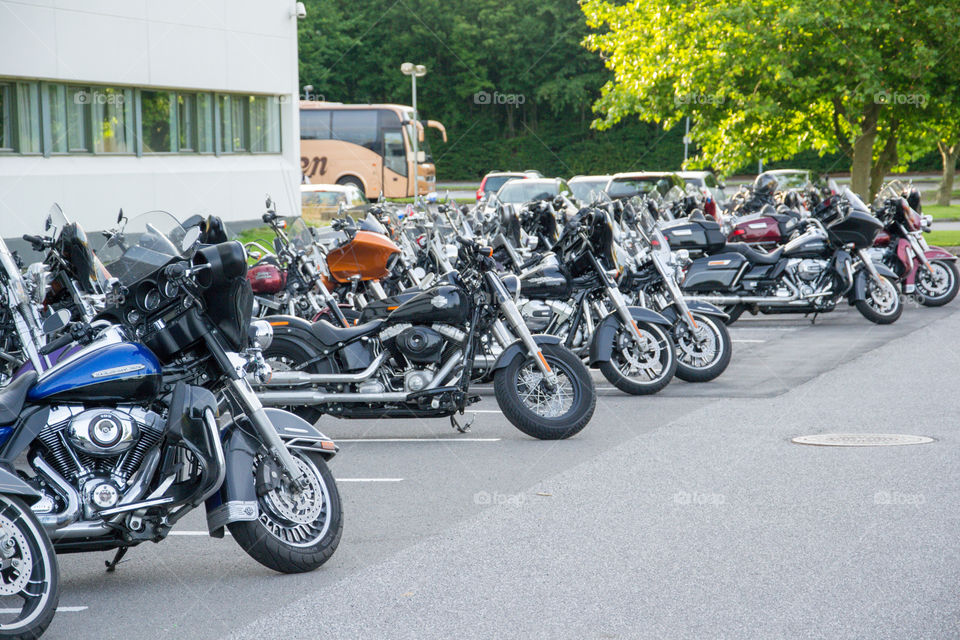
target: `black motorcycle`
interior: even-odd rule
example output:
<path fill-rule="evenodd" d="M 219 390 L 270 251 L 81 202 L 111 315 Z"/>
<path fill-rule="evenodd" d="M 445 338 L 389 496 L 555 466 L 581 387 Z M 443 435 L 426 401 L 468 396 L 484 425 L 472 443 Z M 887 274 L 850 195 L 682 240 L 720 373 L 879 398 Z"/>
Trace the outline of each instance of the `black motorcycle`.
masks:
<path fill-rule="evenodd" d="M 577 356 L 564 347 L 556 336 L 531 334 L 515 305 L 519 282 L 515 276 L 498 277 L 491 249 L 460 237 L 459 271 L 448 271 L 437 286 L 370 302 L 363 310 L 358 325 L 342 329 L 322 320 L 312 323 L 293 317 L 271 316 L 275 337 L 263 354 L 273 368 L 272 376 L 257 385 L 259 397 L 265 405 L 288 407 L 311 422 L 323 414 L 346 418 L 417 417 L 450 417 L 454 427 L 462 431 L 469 427 L 455 418 L 480 397 L 469 395 L 471 381 L 492 377 L 497 401 L 508 420 L 524 433 L 540 439 L 568 438 L 584 428 L 593 414 L 597 396 L 589 373 Z"/>
<path fill-rule="evenodd" d="M 695 259 L 688 267 L 681 287 L 685 294 L 699 300 L 727 308 L 731 323 L 747 308 L 756 313 L 822 313 L 832 311 L 844 297 L 869 320 L 879 324 L 894 323 L 902 313 L 902 304 L 896 285 L 897 277 L 886 265 L 874 263 L 867 252 L 883 225 L 849 188 L 823 199 L 802 223 L 804 231 L 772 252 L 758 251 L 743 243 L 728 243 L 723 252 Z"/>

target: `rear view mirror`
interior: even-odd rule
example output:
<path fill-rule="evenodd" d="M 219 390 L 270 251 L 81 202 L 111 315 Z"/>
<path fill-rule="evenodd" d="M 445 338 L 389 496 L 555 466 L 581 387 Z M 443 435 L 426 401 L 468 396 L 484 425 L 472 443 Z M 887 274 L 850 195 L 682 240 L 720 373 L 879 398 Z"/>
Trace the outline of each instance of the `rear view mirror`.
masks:
<path fill-rule="evenodd" d="M 181 251 L 185 252 L 192 248 L 200 238 L 201 232 L 199 227 L 191 227 L 184 235 L 181 245 Z"/>
<path fill-rule="evenodd" d="M 66 327 L 69 323 L 71 319 L 71 312 L 66 309 L 60 309 L 60 310 L 46 317 L 43 321 L 42 326 L 42 330 L 45 335 L 49 335 L 57 332 Z"/>

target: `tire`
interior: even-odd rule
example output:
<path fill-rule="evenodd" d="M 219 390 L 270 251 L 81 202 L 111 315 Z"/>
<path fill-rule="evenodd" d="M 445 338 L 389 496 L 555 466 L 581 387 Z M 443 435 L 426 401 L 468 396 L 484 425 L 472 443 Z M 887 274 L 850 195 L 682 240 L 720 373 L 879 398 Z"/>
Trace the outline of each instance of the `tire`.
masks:
<path fill-rule="evenodd" d="M 341 500 L 333 477 L 321 454 L 292 451 L 295 458 L 311 479 L 313 494 L 322 493 L 322 503 L 318 506 L 314 500 L 308 504 L 311 513 L 296 515 L 306 521 L 318 507 L 320 511 L 320 518 L 301 523 L 286 516 L 294 510 L 283 499 L 286 493 L 282 486 L 258 498 L 261 513 L 257 520 L 231 523 L 227 525 L 238 544 L 255 560 L 268 568 L 281 573 L 302 573 L 314 570 L 326 562 L 334 553 L 342 536 L 343 522 Z M 257 457 L 253 474 L 266 458 L 262 455 Z M 292 542 L 299 536 L 309 536 L 307 542 Z M 294 507 L 307 508 L 298 503 Z"/>
<path fill-rule="evenodd" d="M 354 176 L 347 175 L 337 180 L 336 184 L 341 185 L 352 185 L 358 188 L 362 193 L 366 193 L 364 184 L 360 179 Z"/>
<path fill-rule="evenodd" d="M 729 317 L 722 322 L 726 325 L 729 326 L 735 323 L 741 316 L 745 310 L 744 304 L 736 304 L 734 305 L 728 305 L 721 308 Z"/>
<path fill-rule="evenodd" d="M 328 361 L 321 361 L 311 365 L 303 366 L 309 361 L 316 357 L 315 352 L 306 350 L 299 342 L 291 340 L 285 336 L 274 336 L 273 340 L 269 347 L 263 351 L 263 357 L 270 364 L 274 371 L 297 369 L 305 370 L 311 373 L 331 373 Z M 324 413 L 321 409 L 315 406 L 286 406 L 281 408 L 291 412 L 312 424 L 316 423 Z"/>
<path fill-rule="evenodd" d="M 0 590 L 0 638 L 35 639 L 42 635 L 54 617 L 59 600 L 59 570 L 56 556 L 48 536 L 30 509 L 19 497 L 0 495 L 0 530 L 14 540 L 13 559 L 22 561 L 28 552 L 30 560 L 30 572 L 25 575 L 19 574 L 11 567 L 0 570 L 4 589 Z M 37 594 L 28 599 L 21 596 L 25 589 L 20 589 L 14 593 L 7 593 L 14 589 L 18 580 L 24 581 L 26 588 L 37 589 Z M 11 608 L 20 613 L 10 613 Z"/>
<path fill-rule="evenodd" d="M 521 395 L 521 387 L 542 389 L 542 376 L 533 356 L 529 355 L 516 357 L 504 367 L 497 370 L 494 376 L 494 391 L 500 408 L 509 421 L 522 432 L 532 437 L 543 440 L 552 440 L 569 438 L 582 430 L 590 420 L 594 412 L 596 403 L 596 391 L 589 371 L 580 359 L 568 349 L 559 344 L 555 345 L 541 345 L 541 352 L 549 365 L 561 378 L 561 384 L 569 385 L 572 398 L 569 406 L 559 415 L 543 415 L 527 405 Z"/>
<path fill-rule="evenodd" d="M 690 333 L 685 323 L 678 321 L 675 330 L 678 359 L 676 377 L 688 382 L 705 382 L 715 379 L 724 372 L 730 362 L 732 354 L 732 341 L 726 327 L 723 323 L 712 317 L 694 313 L 693 315 L 700 331 L 709 332 L 708 340 L 713 340 L 713 356 L 702 364 L 696 364 L 697 354 L 702 354 L 706 346 L 686 344 L 687 337 Z"/>
<path fill-rule="evenodd" d="M 886 277 L 880 276 L 886 292 L 881 303 L 874 295 L 878 288 L 871 277 L 867 276 L 865 299 L 855 301 L 856 307 L 865 318 L 877 324 L 892 324 L 902 315 L 903 306 L 899 291 Z M 888 310 L 877 310 L 884 302 L 889 305 Z"/>
<path fill-rule="evenodd" d="M 930 274 L 925 266 L 921 266 L 917 273 L 916 284 L 917 297 L 921 305 L 929 307 L 937 307 L 946 305 L 954 299 L 960 289 L 960 272 L 955 261 L 941 260 L 934 260 L 930 262 L 934 270 L 933 278 L 938 280 L 937 284 L 942 284 L 937 290 L 931 293 L 925 293 L 923 284 L 935 284 L 925 282 L 930 279 Z M 945 279 L 943 283 L 939 282 L 940 278 Z"/>
<path fill-rule="evenodd" d="M 646 322 L 637 322 L 640 334 L 649 340 L 640 355 L 636 353 L 635 342 L 631 333 L 621 323 L 614 337 L 614 343 L 610 359 L 600 363 L 600 371 L 608 381 L 620 390 L 631 395 L 649 395 L 657 393 L 669 384 L 675 374 L 678 362 L 675 344 L 667 328 Z M 643 363 L 658 367 L 655 376 L 644 379 L 637 379 L 624 372 L 624 367 L 632 371 L 635 363 L 640 361 L 643 357 Z M 629 354 L 634 357 L 634 361 L 626 361 L 621 358 Z"/>

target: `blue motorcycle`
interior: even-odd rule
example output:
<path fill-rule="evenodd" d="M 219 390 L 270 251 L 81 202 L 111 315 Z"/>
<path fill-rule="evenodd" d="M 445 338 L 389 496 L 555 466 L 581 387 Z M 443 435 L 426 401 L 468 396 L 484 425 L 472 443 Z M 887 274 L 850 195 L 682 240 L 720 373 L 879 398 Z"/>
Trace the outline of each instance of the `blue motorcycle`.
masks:
<path fill-rule="evenodd" d="M 273 337 L 268 324 L 251 321 L 253 297 L 246 279 L 247 257 L 237 242 L 198 246 L 199 229 L 186 230 L 169 214 L 154 211 L 129 221 L 96 253 L 106 269 L 93 274 L 105 298 L 96 317 L 59 327 L 52 315 L 40 332 L 25 318 L 17 328 L 21 341 L 43 341 L 23 349 L 31 356 L 0 392 L 0 637 L 37 638 L 53 618 L 58 598 L 58 571 L 54 553 L 117 550 L 106 570 L 112 571 L 129 548 L 146 541 L 160 542 L 186 513 L 205 503 L 209 535 L 222 538 L 226 527 L 249 555 L 272 570 L 289 573 L 313 571 L 334 553 L 343 530 L 340 493 L 326 464 L 338 447 L 312 425 L 286 411 L 262 408 L 247 379 L 264 373 L 260 352 Z M 16 267 L 0 259 L 6 304 L 16 306 L 26 294 Z M 76 243 L 76 256 L 90 250 L 79 227 L 68 234 Z"/>

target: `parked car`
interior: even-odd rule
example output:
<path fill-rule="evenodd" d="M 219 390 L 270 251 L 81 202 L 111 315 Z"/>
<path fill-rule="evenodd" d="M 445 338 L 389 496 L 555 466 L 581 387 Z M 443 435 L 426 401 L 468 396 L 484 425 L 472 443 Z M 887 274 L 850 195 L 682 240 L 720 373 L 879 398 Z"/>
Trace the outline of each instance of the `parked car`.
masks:
<path fill-rule="evenodd" d="M 527 178 L 510 180 L 499 189 L 496 194 L 497 200 L 505 204 L 523 204 L 531 201 L 552 198 L 558 195 L 563 195 L 569 198 L 574 197 L 566 181 L 561 178 Z"/>
<path fill-rule="evenodd" d="M 794 189 L 801 189 L 816 183 L 816 178 L 807 170 L 783 169 L 765 171 L 761 174 L 775 177 L 779 184 L 778 191 L 784 191 Z"/>
<path fill-rule="evenodd" d="M 687 184 L 691 184 L 697 187 L 708 197 L 713 199 L 716 203 L 721 204 L 726 201 L 727 197 L 725 193 L 725 185 L 717 179 L 714 173 L 710 171 L 681 171 L 677 173 Z"/>
<path fill-rule="evenodd" d="M 369 208 L 369 202 L 361 189 L 351 184 L 302 184 L 301 189 L 301 214 L 307 221 L 314 222 L 332 219 L 336 217 L 342 206 L 348 212 L 355 217 Z"/>
<path fill-rule="evenodd" d="M 605 190 L 610 197 L 616 199 L 627 199 L 639 195 L 647 194 L 654 190 L 659 191 L 664 196 L 672 187 L 677 187 L 683 190 L 686 183 L 676 172 L 630 172 L 628 173 L 618 173 L 612 176 Z"/>
<path fill-rule="evenodd" d="M 583 204 L 589 204 L 593 199 L 591 194 L 602 192 L 610 181 L 611 175 L 578 175 L 571 178 L 567 181 L 568 185 L 576 199 Z"/>
<path fill-rule="evenodd" d="M 476 200 L 482 199 L 485 194 L 491 193 L 495 193 L 508 181 L 514 179 L 541 178 L 544 176 L 538 171 L 532 170 L 508 172 L 494 171 L 489 172 L 484 176 L 476 193 Z"/>

